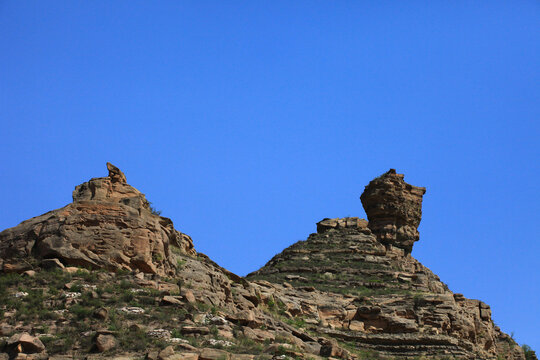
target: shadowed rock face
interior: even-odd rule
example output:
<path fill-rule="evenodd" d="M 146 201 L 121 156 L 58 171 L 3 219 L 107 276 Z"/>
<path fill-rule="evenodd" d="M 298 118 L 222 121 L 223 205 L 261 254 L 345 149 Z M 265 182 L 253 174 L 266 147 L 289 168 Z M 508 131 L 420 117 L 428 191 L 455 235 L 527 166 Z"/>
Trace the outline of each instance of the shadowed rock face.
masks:
<path fill-rule="evenodd" d="M 181 252 L 188 254 L 196 254 L 190 237 L 175 230 L 170 219 L 153 214 L 144 194 L 126 183 L 126 176 L 114 165 L 107 163 L 109 177 L 94 178 L 76 187 L 73 193 L 73 203 L 61 208 L 23 222 L 18 226 L 6 230 L 0 233 L 0 257 L 5 264 L 0 264 L 4 271 L 16 270 L 30 258 L 58 258 L 66 265 L 77 265 L 94 268 L 121 269 L 137 270 L 147 273 L 166 275 L 174 273 L 175 263 L 171 256 L 171 247 L 179 247 Z"/>
<path fill-rule="evenodd" d="M 419 233 L 417 229 L 420 223 L 422 214 L 422 198 L 426 191 L 425 187 L 419 187 L 408 184 L 403 180 L 404 174 L 396 174 L 395 169 L 390 169 L 388 172 L 373 180 L 366 186 L 364 191 L 360 198 L 368 218 L 369 222 L 369 227 L 378 240 L 387 245 L 391 245 L 405 250 L 406 253 L 411 253 L 414 242 L 419 241 Z"/>

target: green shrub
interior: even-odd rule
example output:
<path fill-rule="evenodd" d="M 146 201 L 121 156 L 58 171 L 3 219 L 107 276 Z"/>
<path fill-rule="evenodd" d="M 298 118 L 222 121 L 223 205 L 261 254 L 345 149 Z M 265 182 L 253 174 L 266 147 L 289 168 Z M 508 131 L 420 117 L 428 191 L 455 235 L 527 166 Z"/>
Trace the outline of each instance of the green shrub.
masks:
<path fill-rule="evenodd" d="M 149 202 L 149 208 L 151 212 L 153 215 L 157 215 L 160 216 L 162 212 L 161 210 L 158 210 L 152 206 L 152 202 Z"/>
<path fill-rule="evenodd" d="M 538 360 L 535 351 L 532 350 L 531 347 L 525 344 L 521 346 L 522 347 L 525 357 L 526 360 Z"/>
<path fill-rule="evenodd" d="M 83 320 L 88 318 L 92 315 L 93 309 L 82 305 L 80 304 L 75 304 L 70 307 L 69 311 L 79 320 Z"/>
<path fill-rule="evenodd" d="M 126 290 L 124 289 L 129 289 L 133 288 L 133 283 L 130 282 L 124 279 L 120 282 L 119 286 L 120 288 Z"/>

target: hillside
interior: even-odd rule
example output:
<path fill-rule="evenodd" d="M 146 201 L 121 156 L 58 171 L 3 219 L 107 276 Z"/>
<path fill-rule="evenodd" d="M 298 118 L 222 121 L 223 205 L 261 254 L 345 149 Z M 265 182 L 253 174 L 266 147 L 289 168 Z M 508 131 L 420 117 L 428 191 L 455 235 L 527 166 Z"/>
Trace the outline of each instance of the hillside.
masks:
<path fill-rule="evenodd" d="M 418 226 L 421 219 L 421 204 L 425 189 L 407 184 L 393 169 L 370 182 L 361 198 L 370 222 L 359 218 L 325 219 L 318 223 L 316 233 L 284 250 L 259 270 L 242 278 L 222 268 L 202 253 L 197 253 L 189 236 L 175 229 L 172 221 L 154 212 L 143 194 L 128 184 L 125 175 L 112 164 L 107 164 L 109 176 L 92 179 L 76 187 L 71 204 L 26 221 L 0 233 L 0 359 L 61 359 L 82 358 L 223 360 L 230 359 L 342 358 L 350 359 L 395 358 L 525 359 L 522 349 L 493 323 L 489 305 L 451 292 L 439 278 L 410 255 L 414 242 L 419 239 Z"/>

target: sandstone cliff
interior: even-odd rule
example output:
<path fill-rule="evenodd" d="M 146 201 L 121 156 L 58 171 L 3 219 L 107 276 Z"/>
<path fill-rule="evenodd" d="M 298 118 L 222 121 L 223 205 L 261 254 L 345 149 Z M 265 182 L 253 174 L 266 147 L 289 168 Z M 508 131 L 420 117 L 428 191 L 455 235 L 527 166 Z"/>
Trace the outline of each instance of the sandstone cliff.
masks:
<path fill-rule="evenodd" d="M 425 189 L 406 184 L 401 175 L 392 170 L 370 182 L 361 198 L 370 222 L 354 217 L 319 221 L 316 233 L 284 250 L 261 269 L 243 278 L 223 269 L 203 254 L 195 252 L 191 238 L 175 230 L 169 219 L 153 214 L 144 195 L 126 183 L 125 175 L 117 168 L 108 163 L 109 177 L 93 179 L 76 187 L 71 204 L 24 222 L 0 233 L 0 358 L 31 359 L 64 359 L 73 357 L 137 359 L 143 357 L 154 360 L 238 360 L 302 358 L 319 359 L 330 357 L 346 359 L 400 358 L 525 359 L 521 348 L 492 322 L 489 305 L 451 292 L 439 278 L 410 255 L 421 217 L 421 202 Z"/>
<path fill-rule="evenodd" d="M 77 265 L 90 268 L 123 269 L 137 269 L 143 272 L 165 275 L 174 273 L 175 264 L 171 256 L 171 247 L 177 247 L 187 254 L 196 254 L 190 237 L 175 230 L 170 219 L 153 214 L 144 194 L 127 184 L 125 175 L 117 168 L 108 162 L 109 177 L 94 178 L 76 187 L 73 193 L 73 202 L 64 207 L 31 219 L 0 233 L 0 268 L 7 272 L 30 266 L 29 260 L 38 259 L 57 258 L 66 265 Z"/>

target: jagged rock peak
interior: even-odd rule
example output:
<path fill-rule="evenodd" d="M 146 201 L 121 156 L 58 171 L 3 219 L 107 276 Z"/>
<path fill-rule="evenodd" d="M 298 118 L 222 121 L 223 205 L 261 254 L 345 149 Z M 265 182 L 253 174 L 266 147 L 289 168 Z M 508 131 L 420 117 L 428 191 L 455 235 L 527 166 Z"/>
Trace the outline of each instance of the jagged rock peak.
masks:
<path fill-rule="evenodd" d="M 422 214 L 422 198 L 426 191 L 425 187 L 419 187 L 411 185 L 405 182 L 403 174 L 397 174 L 395 169 L 390 169 L 389 171 L 374 179 L 366 186 L 364 191 L 360 198 L 369 221 L 368 225 L 379 241 L 386 245 L 390 245 L 404 249 L 406 253 L 411 253 L 414 242 L 419 241 L 419 236 L 418 227 L 420 223 Z"/>
<path fill-rule="evenodd" d="M 126 178 L 122 171 L 107 161 L 107 168 L 109 172 L 109 177 L 93 178 L 86 182 L 75 187 L 72 196 L 74 202 L 78 202 L 90 200 L 121 203 L 139 210 L 144 209 L 150 211 L 150 203 L 146 200 L 145 195 L 127 183 Z"/>
<path fill-rule="evenodd" d="M 108 162 L 106 163 L 109 173 L 109 179 L 110 177 L 112 182 L 118 182 L 125 183 L 127 182 L 126 178 L 124 174 L 119 168 Z"/>
<path fill-rule="evenodd" d="M 75 265 L 93 268 L 124 269 L 164 275 L 169 275 L 175 273 L 176 261 L 171 249 L 177 246 L 179 254 L 196 255 L 191 238 L 175 229 L 171 220 L 153 213 L 143 193 L 126 183 L 126 176 L 114 165 L 107 163 L 108 177 L 94 178 L 74 188 L 73 195 L 73 202 L 64 207 L 25 221 L 17 226 L 0 232 L 0 272 L 19 271 L 20 265 L 26 263 L 30 260 L 57 259 L 65 265 Z"/>

